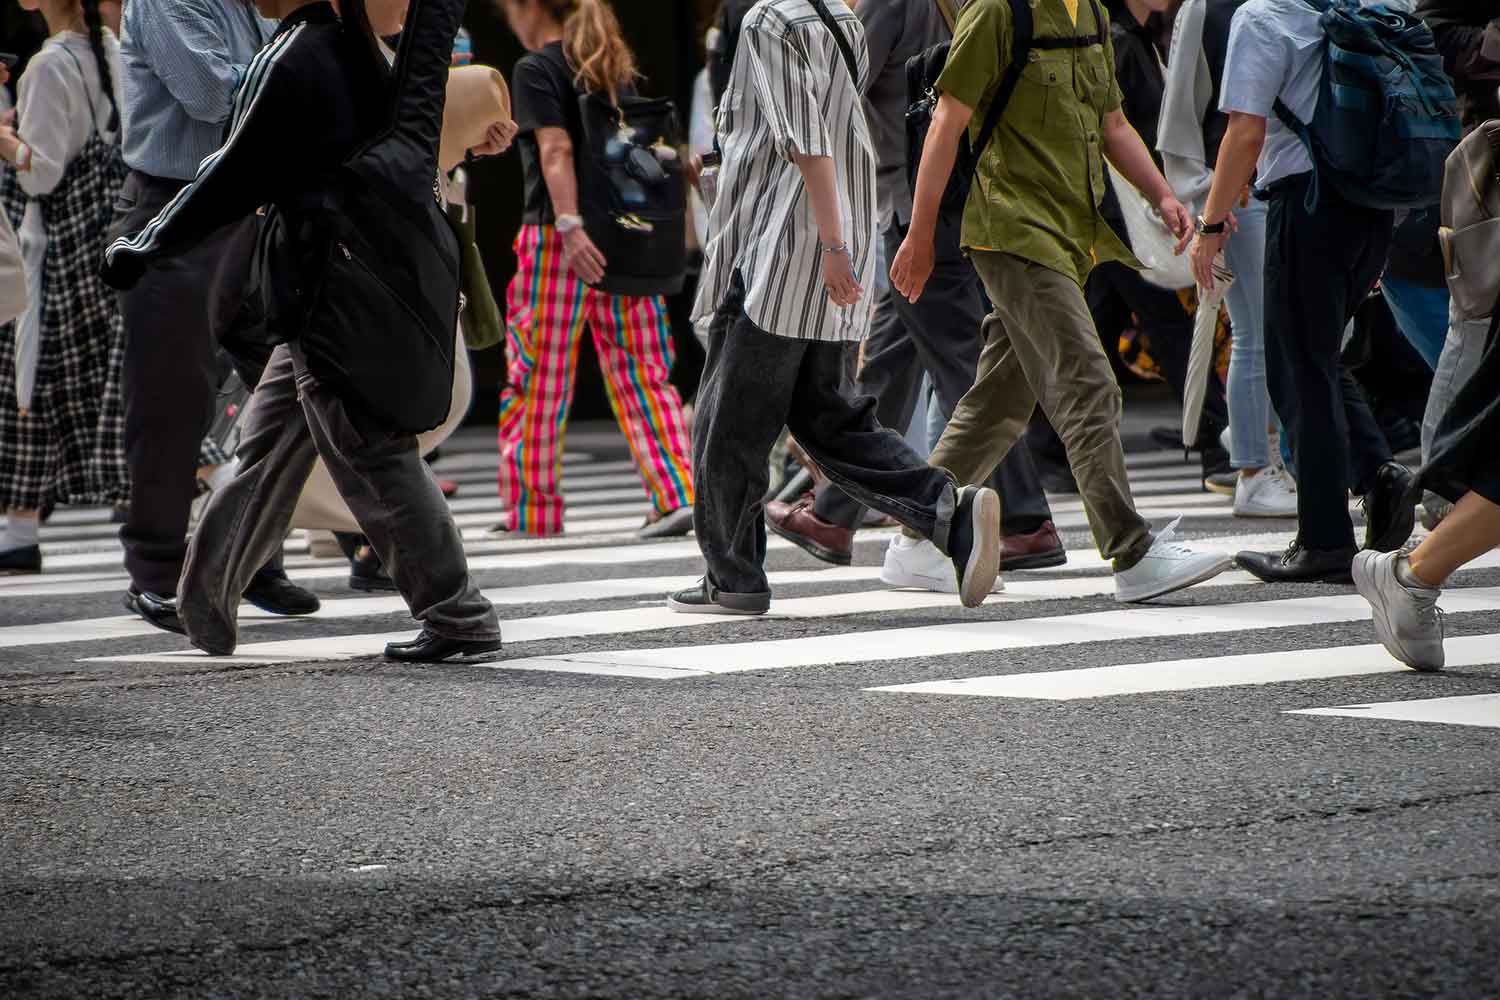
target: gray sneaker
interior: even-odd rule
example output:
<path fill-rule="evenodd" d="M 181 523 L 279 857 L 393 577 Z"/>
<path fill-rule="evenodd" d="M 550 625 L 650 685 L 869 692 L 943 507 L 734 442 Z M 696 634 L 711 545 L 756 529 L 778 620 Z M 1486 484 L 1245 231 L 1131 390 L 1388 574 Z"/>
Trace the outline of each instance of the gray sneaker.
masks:
<path fill-rule="evenodd" d="M 1425 671 L 1441 670 L 1444 665 L 1443 622 L 1437 603 L 1441 591 L 1437 588 L 1408 586 L 1397 577 L 1399 562 L 1407 555 L 1403 552 L 1380 553 L 1368 550 L 1357 553 L 1352 564 L 1352 574 L 1357 591 L 1372 605 L 1374 626 L 1378 638 L 1393 657 L 1415 669 Z"/>

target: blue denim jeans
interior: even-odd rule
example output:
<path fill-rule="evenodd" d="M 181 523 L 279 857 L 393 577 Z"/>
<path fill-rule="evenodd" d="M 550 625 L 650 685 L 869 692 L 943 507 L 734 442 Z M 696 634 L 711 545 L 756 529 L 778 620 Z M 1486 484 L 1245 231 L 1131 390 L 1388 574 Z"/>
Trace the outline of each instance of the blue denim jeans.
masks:
<path fill-rule="evenodd" d="M 1387 275 L 1382 278 L 1382 288 L 1385 300 L 1403 336 L 1425 361 L 1429 368 L 1436 372 L 1449 330 L 1450 299 L 1446 287 L 1429 287 Z"/>
<path fill-rule="evenodd" d="M 1236 469 L 1259 469 L 1271 464 L 1268 432 L 1274 418 L 1267 386 L 1264 315 L 1265 260 L 1267 203 L 1252 198 L 1248 207 L 1235 210 L 1239 229 L 1226 245 L 1225 256 L 1237 279 L 1225 295 L 1232 322 L 1232 346 L 1227 391 L 1231 444 L 1231 466 Z"/>

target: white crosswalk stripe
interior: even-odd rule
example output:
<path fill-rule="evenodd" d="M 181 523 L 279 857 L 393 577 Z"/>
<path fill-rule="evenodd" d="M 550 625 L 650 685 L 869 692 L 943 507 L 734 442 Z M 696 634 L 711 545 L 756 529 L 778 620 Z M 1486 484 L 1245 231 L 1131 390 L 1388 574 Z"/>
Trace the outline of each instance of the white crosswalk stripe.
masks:
<path fill-rule="evenodd" d="M 484 574 L 490 601 L 520 612 L 502 622 L 508 649 L 491 665 L 496 671 L 624 678 L 648 683 L 833 667 L 849 673 L 851 690 L 887 695 L 1064 701 L 1365 677 L 1406 671 L 1372 641 L 1307 649 L 1306 631 L 1291 639 L 1291 629 L 1366 621 L 1370 609 L 1353 593 L 1257 598 L 1255 580 L 1241 572 L 1226 573 L 1203 588 L 1158 605 L 1071 608 L 1066 602 L 1108 599 L 1114 587 L 1107 563 L 1090 548 L 1071 548 L 1066 566 L 1011 575 L 983 613 L 964 612 L 950 595 L 887 590 L 876 566 L 825 567 L 773 536 L 766 547 L 788 566 L 769 575 L 778 593 L 771 615 L 754 619 L 676 614 L 662 606 L 662 595 L 696 580 L 701 558 L 693 538 L 641 543 L 633 537 L 650 507 L 629 460 L 570 454 L 564 461 L 568 535 L 549 539 L 509 538 L 489 531 L 504 515 L 495 496 L 495 456 L 477 449 L 446 455 L 437 472 L 464 484 L 452 505 L 474 573 Z M 161 670 L 346 661 L 378 657 L 386 642 L 411 637 L 414 626 L 399 595 L 343 596 L 331 591 L 348 572 L 343 560 L 313 558 L 300 532 L 286 543 L 287 573 L 299 582 L 317 581 L 325 599 L 318 614 L 293 621 L 242 607 L 242 644 L 233 657 L 208 657 L 132 616 L 120 614 L 0 626 L 0 658 L 65 646 L 65 658 L 106 671 L 110 664 L 153 664 Z M 1224 552 L 1282 549 L 1292 538 L 1293 521 L 1233 522 L 1229 498 L 1202 491 L 1196 467 L 1167 452 L 1127 457 L 1141 512 L 1159 526 L 1179 514 L 1194 546 Z M 61 510 L 45 530 L 45 575 L 0 578 L 0 600 L 69 598 L 124 591 L 117 531 L 104 510 Z M 1291 710 L 1288 714 L 1500 726 L 1500 694 Z M 1203 644 L 1205 655 L 1104 666 L 1048 669 L 1005 669 L 1007 654 L 1054 648 L 1066 662 L 1120 641 L 1183 638 Z M 1500 664 L 1500 634 L 1466 634 L 1448 641 L 1448 664 L 1455 669 Z M 1453 617 L 1500 613 L 1500 587 L 1458 585 L 1444 594 L 1443 606 Z M 876 681 L 904 663 L 962 659 L 964 676 L 897 684 Z M 1086 546 L 1087 518 L 1077 496 L 1056 496 L 1052 505 L 1057 526 Z M 862 531 L 859 562 L 877 561 L 890 531 Z M 1262 653 L 1236 653 L 1234 636 L 1255 635 Z M 1500 569 L 1500 553 L 1491 553 L 1470 569 Z M 893 613 L 922 611 L 908 623 L 891 621 Z M 1208 595 L 1242 587 L 1230 599 Z M 595 648 L 568 649 L 575 638 Z M 39 604 L 36 617 L 56 617 Z"/>

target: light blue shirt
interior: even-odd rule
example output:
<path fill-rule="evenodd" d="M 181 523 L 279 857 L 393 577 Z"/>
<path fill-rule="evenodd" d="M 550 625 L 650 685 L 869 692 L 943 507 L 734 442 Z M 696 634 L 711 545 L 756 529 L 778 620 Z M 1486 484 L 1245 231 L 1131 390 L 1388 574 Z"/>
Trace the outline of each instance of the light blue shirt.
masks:
<path fill-rule="evenodd" d="M 193 179 L 200 162 L 222 144 L 224 127 L 231 114 L 233 96 L 248 63 L 273 35 L 275 23 L 262 19 L 247 0 L 129 0 L 124 7 L 121 36 L 123 157 L 128 166 L 154 176 L 182 180 Z"/>
<path fill-rule="evenodd" d="M 1238 112 L 1268 118 L 1267 136 L 1258 165 L 1257 187 L 1263 190 L 1276 182 L 1314 169 L 1310 155 L 1298 136 L 1280 122 L 1273 109 L 1278 98 L 1304 123 L 1313 119 L 1322 77 L 1324 35 L 1319 25 L 1320 12 L 1302 0 L 1248 0 L 1234 15 L 1221 88 L 1220 109 L 1227 113 Z M 1412 0 L 1384 0 L 1384 6 L 1410 12 Z M 1377 0 L 1360 0 L 1363 6 L 1374 6 Z"/>

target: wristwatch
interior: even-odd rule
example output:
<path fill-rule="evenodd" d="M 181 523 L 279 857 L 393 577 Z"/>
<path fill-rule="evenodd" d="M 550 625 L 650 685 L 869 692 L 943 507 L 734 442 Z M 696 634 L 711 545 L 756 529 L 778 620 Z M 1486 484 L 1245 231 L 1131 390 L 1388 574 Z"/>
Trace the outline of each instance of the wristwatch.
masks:
<path fill-rule="evenodd" d="M 566 214 L 557 216 L 555 226 L 558 232 L 562 234 L 566 234 L 583 227 L 583 220 L 581 216 L 576 214 Z"/>
<path fill-rule="evenodd" d="M 1227 230 L 1227 220 L 1222 220 L 1218 223 L 1212 224 L 1207 223 L 1204 216 L 1197 216 L 1195 230 L 1198 235 L 1223 235 Z"/>

